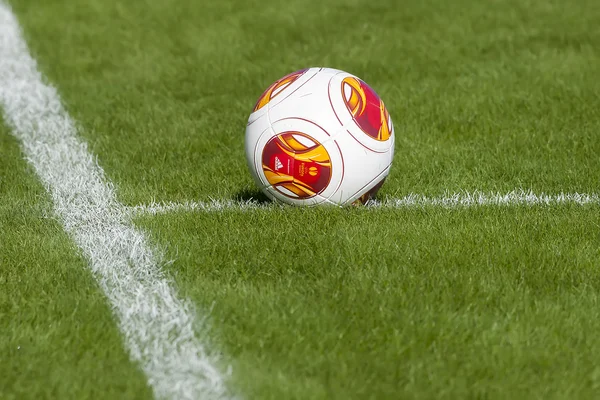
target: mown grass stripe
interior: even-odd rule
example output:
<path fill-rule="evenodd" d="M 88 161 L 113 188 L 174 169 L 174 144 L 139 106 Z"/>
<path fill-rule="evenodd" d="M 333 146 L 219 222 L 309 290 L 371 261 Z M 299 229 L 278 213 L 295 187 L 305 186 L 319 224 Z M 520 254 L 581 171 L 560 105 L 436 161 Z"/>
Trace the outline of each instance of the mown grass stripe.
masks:
<path fill-rule="evenodd" d="M 191 303 L 178 297 L 171 282 L 161 271 L 161 253 L 152 248 L 145 234 L 134 227 L 126 208 L 117 200 L 113 186 L 105 179 L 103 171 L 77 134 L 76 125 L 64 109 L 56 90 L 44 82 L 22 36 L 20 26 L 8 5 L 0 0 L 0 105 L 4 110 L 5 120 L 20 143 L 24 154 L 51 195 L 56 212 L 68 232 L 88 259 L 90 267 L 111 304 L 132 359 L 140 363 L 157 398 L 174 399 L 214 399 L 227 397 L 224 378 L 215 365 L 215 358 L 208 353 L 206 343 L 195 336 L 194 324 L 203 320 L 198 319 Z"/>

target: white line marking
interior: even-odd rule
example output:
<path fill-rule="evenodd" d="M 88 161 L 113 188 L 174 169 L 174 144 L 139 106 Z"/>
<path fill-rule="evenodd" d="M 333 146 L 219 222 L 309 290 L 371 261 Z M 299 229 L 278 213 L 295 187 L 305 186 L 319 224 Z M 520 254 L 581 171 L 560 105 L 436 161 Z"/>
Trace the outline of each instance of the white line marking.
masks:
<path fill-rule="evenodd" d="M 128 207 L 128 212 L 132 215 L 156 215 L 174 212 L 209 212 L 229 210 L 236 210 L 241 211 L 261 209 L 270 209 L 283 206 L 277 203 L 261 203 L 254 200 L 242 201 L 227 199 L 224 200 L 196 201 L 186 201 L 181 203 L 173 202 L 152 202 L 148 204 L 132 206 Z"/>
<path fill-rule="evenodd" d="M 486 206 L 547 206 L 573 204 L 574 205 L 584 205 L 591 204 L 600 205 L 600 195 L 596 194 L 566 193 L 553 194 L 539 193 L 537 194 L 532 191 L 527 191 L 520 189 L 505 193 L 487 193 L 479 191 L 470 192 L 448 193 L 438 197 L 432 197 L 416 194 L 410 194 L 400 198 L 372 202 L 372 206 L 379 207 L 390 207 L 394 208 L 413 207 L 421 207 L 425 206 L 451 208 Z"/>
<path fill-rule="evenodd" d="M 54 88 L 44 83 L 22 37 L 18 22 L 8 6 L 0 0 L 0 104 L 4 109 L 5 119 L 20 142 L 27 159 L 33 167 L 51 195 L 55 209 L 65 228 L 89 260 L 90 266 L 101 287 L 110 301 L 132 359 L 140 363 L 157 398 L 172 399 L 218 399 L 228 397 L 223 376 L 215 365 L 215 358 L 208 354 L 206 346 L 195 337 L 194 324 L 199 322 L 190 303 L 177 297 L 171 281 L 160 271 L 161 255 L 152 249 L 146 236 L 134 227 L 126 208 L 118 202 L 112 185 L 104 179 L 104 173 L 87 149 L 86 144 L 77 137 L 75 124 L 63 108 L 59 96 Z"/>
<path fill-rule="evenodd" d="M 463 192 L 450 194 L 434 197 L 417 194 L 409 194 L 400 198 L 389 198 L 378 201 L 372 201 L 367 204 L 367 209 L 433 207 L 452 208 L 486 206 L 547 206 L 571 204 L 576 205 L 584 205 L 591 204 L 600 205 L 600 194 L 565 193 L 555 194 L 535 193 L 531 191 L 516 190 L 507 193 Z M 182 203 L 170 202 L 153 202 L 149 204 L 128 207 L 128 212 L 133 215 L 155 215 L 173 212 L 211 212 L 227 210 L 247 211 L 248 210 L 282 208 L 282 204 L 272 203 L 263 203 L 253 200 L 240 201 L 232 200 L 211 200 L 206 202 L 198 201 L 186 201 Z"/>

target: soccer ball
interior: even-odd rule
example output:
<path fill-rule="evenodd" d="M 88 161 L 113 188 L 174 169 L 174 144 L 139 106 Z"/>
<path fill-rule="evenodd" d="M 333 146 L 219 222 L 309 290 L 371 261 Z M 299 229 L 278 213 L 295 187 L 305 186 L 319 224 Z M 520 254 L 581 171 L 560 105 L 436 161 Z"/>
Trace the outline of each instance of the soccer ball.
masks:
<path fill-rule="evenodd" d="M 326 204 L 343 205 L 364 203 L 374 196 L 382 185 L 390 170 L 394 149 L 394 132 L 391 118 L 381 99 L 366 83 L 351 74 L 338 70 L 326 68 L 311 68 L 292 73 L 276 81 L 260 97 L 249 118 L 245 135 L 245 149 L 249 168 L 257 184 L 269 198 L 293 205 L 309 205 Z"/>

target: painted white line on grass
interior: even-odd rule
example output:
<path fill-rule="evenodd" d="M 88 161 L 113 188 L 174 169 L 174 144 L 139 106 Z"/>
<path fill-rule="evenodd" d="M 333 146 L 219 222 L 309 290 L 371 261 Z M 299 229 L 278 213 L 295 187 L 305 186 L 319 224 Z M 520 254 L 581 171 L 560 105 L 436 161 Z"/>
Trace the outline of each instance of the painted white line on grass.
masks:
<path fill-rule="evenodd" d="M 487 193 L 478 191 L 470 192 L 449 193 L 435 197 L 418 194 L 409 194 L 400 198 L 389 198 L 369 202 L 366 207 L 370 209 L 385 208 L 402 208 L 433 207 L 452 208 L 486 206 L 545 206 L 570 204 L 579 205 L 593 204 L 600 205 L 600 194 L 565 193 L 555 194 L 535 193 L 531 191 L 516 190 L 506 193 Z M 211 212 L 227 210 L 236 210 L 241 211 L 282 207 L 282 205 L 275 203 L 263 203 L 253 200 L 238 201 L 234 200 L 211 200 L 206 202 L 198 201 L 186 201 L 181 203 L 171 202 L 153 203 L 128 207 L 128 211 L 133 215 L 155 215 L 173 212 Z"/>
<path fill-rule="evenodd" d="M 174 202 L 152 202 L 147 204 L 132 206 L 128 207 L 129 213 L 133 215 L 156 215 L 174 212 L 211 212 L 229 210 L 238 210 L 240 211 L 262 209 L 271 209 L 284 206 L 273 202 L 263 203 L 253 200 L 242 201 L 229 199 L 219 200 L 214 199 L 207 201 L 185 201 L 180 203 Z"/>
<path fill-rule="evenodd" d="M 487 193 L 479 191 L 469 192 L 447 193 L 441 196 L 435 197 L 416 194 L 410 194 L 400 198 L 392 198 L 371 202 L 371 206 L 378 207 L 386 207 L 397 208 L 426 206 L 452 208 L 486 206 L 539 206 L 564 205 L 568 204 L 579 205 L 593 204 L 600 205 L 600 195 L 596 194 L 570 193 L 549 194 L 545 193 L 537 193 L 520 189 L 505 193 Z"/>
<path fill-rule="evenodd" d="M 35 61 L 30 55 L 16 19 L 8 6 L 0 0 L 0 105 L 4 110 L 5 119 L 20 142 L 26 157 L 51 195 L 55 210 L 65 228 L 89 260 L 90 266 L 101 287 L 110 301 L 132 359 L 140 363 L 157 398 L 174 399 L 218 399 L 227 397 L 224 378 L 215 365 L 215 360 L 207 351 L 206 345 L 195 337 L 194 324 L 199 322 L 190 303 L 177 297 L 172 284 L 160 270 L 161 258 L 160 253 L 152 249 L 146 236 L 132 225 L 127 209 L 117 201 L 113 187 L 105 180 L 103 172 L 87 149 L 86 144 L 77 137 L 75 124 L 64 109 L 56 90 L 43 82 Z"/>

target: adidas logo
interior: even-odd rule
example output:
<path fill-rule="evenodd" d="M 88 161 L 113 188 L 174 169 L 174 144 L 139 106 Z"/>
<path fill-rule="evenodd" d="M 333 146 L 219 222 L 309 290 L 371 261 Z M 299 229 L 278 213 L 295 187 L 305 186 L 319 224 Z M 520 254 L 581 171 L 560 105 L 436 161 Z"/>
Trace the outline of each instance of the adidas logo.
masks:
<path fill-rule="evenodd" d="M 282 163 L 278 157 L 275 157 L 275 171 L 277 171 L 284 167 Z"/>

